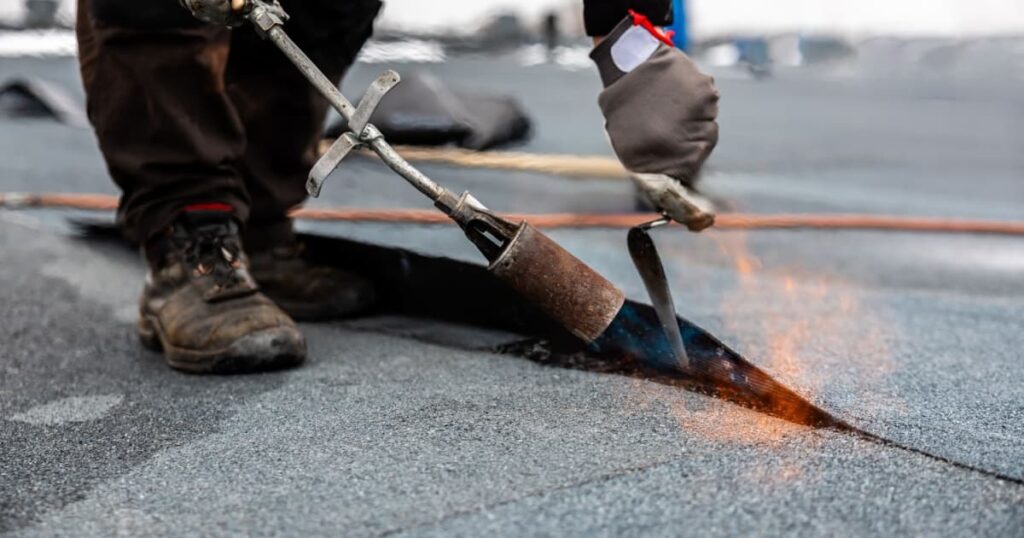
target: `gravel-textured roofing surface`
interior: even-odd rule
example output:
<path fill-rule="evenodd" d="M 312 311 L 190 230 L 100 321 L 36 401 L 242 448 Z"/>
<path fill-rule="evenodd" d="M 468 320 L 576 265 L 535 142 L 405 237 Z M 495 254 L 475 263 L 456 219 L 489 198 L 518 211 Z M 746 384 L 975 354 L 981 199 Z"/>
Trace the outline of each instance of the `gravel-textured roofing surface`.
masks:
<path fill-rule="evenodd" d="M 511 336 L 421 321 L 390 318 L 307 326 L 311 363 L 292 372 L 237 378 L 201 378 L 174 373 L 136 343 L 132 323 L 143 267 L 131 253 L 64 237 L 54 213 L 0 212 L 0 527 L 17 535 L 375 535 L 738 535 L 1019 535 L 1024 524 L 1024 382 L 1023 368 L 1024 238 L 866 232 L 715 232 L 698 237 L 667 229 L 656 233 L 681 312 L 801 393 L 844 419 L 898 443 L 980 469 L 975 472 L 909 451 L 836 433 L 798 427 L 713 398 L 631 378 L 552 368 L 484 350 Z M 707 185 L 741 210 L 874 212 L 979 218 L 1024 218 L 1021 81 L 993 74 L 984 85 L 928 72 L 853 72 L 838 69 L 789 73 L 761 83 L 722 72 L 723 139 Z M 593 99 L 592 74 L 466 59 L 435 67 L 454 83 L 517 93 L 538 122 L 529 151 L 607 153 Z M 90 133 L 44 122 L 0 122 L 0 190 L 112 192 Z M 455 188 L 468 188 L 492 207 L 523 211 L 627 211 L 633 206 L 628 185 L 432 166 L 426 171 Z M 416 193 L 369 162 L 353 161 L 327 184 L 324 203 L 382 207 L 426 205 Z M 306 229 L 472 260 L 479 259 L 454 228 L 320 223 Z M 624 231 L 556 231 L 553 236 L 640 300 L 644 291 L 627 258 Z M 32 73 L 71 87 L 76 80 L 69 60 L 3 60 L 0 73 Z M 357 88 L 377 69 L 361 64 L 346 88 Z M 540 85 L 553 77 L 558 91 Z"/>

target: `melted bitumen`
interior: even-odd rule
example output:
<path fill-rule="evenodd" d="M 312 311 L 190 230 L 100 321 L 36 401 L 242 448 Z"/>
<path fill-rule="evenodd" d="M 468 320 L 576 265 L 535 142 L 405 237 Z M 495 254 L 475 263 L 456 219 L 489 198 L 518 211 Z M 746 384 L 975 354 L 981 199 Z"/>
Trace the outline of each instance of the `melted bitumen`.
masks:
<path fill-rule="evenodd" d="M 628 301 L 603 336 L 588 348 L 589 353 L 636 366 L 641 374 L 667 382 L 675 381 L 688 387 L 742 404 L 790 421 L 808 426 L 848 428 L 846 424 L 811 403 L 773 378 L 693 322 L 677 317 L 677 321 L 690 362 L 684 367 L 674 360 L 674 352 L 661 327 L 655 310 L 647 305 Z"/>

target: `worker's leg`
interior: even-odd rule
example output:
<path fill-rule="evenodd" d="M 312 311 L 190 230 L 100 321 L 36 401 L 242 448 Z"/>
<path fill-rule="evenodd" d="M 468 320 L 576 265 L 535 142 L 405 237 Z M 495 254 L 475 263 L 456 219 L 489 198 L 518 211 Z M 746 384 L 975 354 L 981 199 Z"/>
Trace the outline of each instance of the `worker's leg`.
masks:
<path fill-rule="evenodd" d="M 248 211 L 248 197 L 237 166 L 246 146 L 243 125 L 225 89 L 223 76 L 229 57 L 230 30 L 198 23 L 174 0 L 79 0 L 77 26 L 81 50 L 80 59 L 89 115 L 111 174 L 123 192 L 119 214 L 128 235 L 142 242 L 167 226 L 184 206 L 197 203 L 219 202 L 233 206 L 237 217 L 244 222 Z"/>
<path fill-rule="evenodd" d="M 328 103 L 271 42 L 260 39 L 250 27 L 234 30 L 231 55 L 226 76 L 228 91 L 247 131 L 248 141 L 242 168 L 252 205 L 246 244 L 253 250 L 285 239 L 292 229 L 286 212 L 306 199 L 305 180 L 316 159 L 316 148 L 321 137 Z M 281 4 L 291 17 L 284 27 L 289 34 L 327 76 L 337 83 L 372 32 L 373 20 L 381 6 L 379 0 L 282 0 Z"/>
<path fill-rule="evenodd" d="M 240 169 L 252 201 L 251 212 L 245 235 L 245 247 L 249 255 L 251 273 L 265 293 L 293 317 L 309 320 L 329 319 L 358 313 L 373 304 L 374 292 L 371 281 L 339 270 L 310 263 L 303 254 L 303 247 L 293 235 L 292 222 L 287 216 L 288 210 L 306 200 L 305 180 L 314 163 L 328 104 L 272 43 L 260 39 L 250 27 L 234 30 L 226 76 L 228 91 L 247 133 L 248 143 Z M 284 27 L 297 43 L 328 76 L 337 83 L 371 33 L 373 19 L 380 8 L 379 0 L 283 0 L 282 4 L 291 17 Z"/>
<path fill-rule="evenodd" d="M 248 199 L 238 167 L 245 145 L 243 126 L 224 88 L 223 75 L 228 60 L 230 31 L 197 23 L 175 0 L 79 0 L 79 31 L 81 65 L 89 113 L 111 174 L 123 191 L 120 214 L 128 233 L 143 243 L 150 269 L 140 302 L 138 333 L 144 344 L 162 350 L 169 365 L 192 372 L 245 372 L 296 365 L 305 358 L 305 341 L 292 319 L 260 292 L 249 273 L 238 230 L 247 213 Z"/>

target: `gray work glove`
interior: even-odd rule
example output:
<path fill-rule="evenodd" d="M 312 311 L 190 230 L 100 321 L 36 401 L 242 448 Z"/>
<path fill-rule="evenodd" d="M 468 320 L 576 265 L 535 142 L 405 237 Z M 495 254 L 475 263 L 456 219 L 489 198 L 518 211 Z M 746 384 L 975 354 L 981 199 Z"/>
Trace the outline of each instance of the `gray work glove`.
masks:
<path fill-rule="evenodd" d="M 245 17 L 252 8 L 252 2 L 248 0 L 180 0 L 181 5 L 186 8 L 197 18 L 205 22 L 218 25 L 234 27 L 242 25 L 245 21 Z"/>
<path fill-rule="evenodd" d="M 633 180 L 656 208 L 696 231 L 713 223 L 711 212 L 700 209 L 704 204 L 694 202 L 693 186 L 703 165 L 718 141 L 717 113 L 719 96 L 711 78 L 701 73 L 693 62 L 682 52 L 661 42 L 643 26 L 634 25 L 631 17 L 627 17 L 590 54 L 597 65 L 605 88 L 599 98 L 599 104 L 606 121 L 606 129 L 614 150 L 626 169 L 634 173 Z M 679 182 L 678 187 L 657 176 L 667 176 Z"/>

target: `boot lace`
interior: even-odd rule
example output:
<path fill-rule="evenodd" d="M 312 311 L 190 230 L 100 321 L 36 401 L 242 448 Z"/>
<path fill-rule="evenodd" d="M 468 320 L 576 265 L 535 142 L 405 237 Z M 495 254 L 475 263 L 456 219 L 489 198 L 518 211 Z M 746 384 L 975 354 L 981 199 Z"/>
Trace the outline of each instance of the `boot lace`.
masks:
<path fill-rule="evenodd" d="M 228 224 L 197 226 L 182 244 L 182 252 L 184 260 L 195 276 L 210 276 L 219 288 L 228 289 L 244 282 L 245 278 L 240 270 L 244 267 L 241 248 L 237 233 Z"/>

